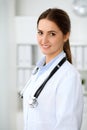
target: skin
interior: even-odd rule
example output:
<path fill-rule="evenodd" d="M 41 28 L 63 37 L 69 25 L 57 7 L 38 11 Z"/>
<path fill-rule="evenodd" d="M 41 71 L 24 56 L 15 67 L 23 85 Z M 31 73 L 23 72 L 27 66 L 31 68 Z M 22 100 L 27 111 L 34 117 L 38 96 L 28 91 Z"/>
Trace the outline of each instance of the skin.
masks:
<path fill-rule="evenodd" d="M 37 40 L 42 52 L 42 53 L 46 55 L 46 64 L 49 62 L 60 53 L 63 49 L 64 43 L 68 40 L 69 36 L 69 34 L 68 32 L 65 36 L 60 29 L 54 22 L 47 19 L 41 19 L 39 22 L 37 29 Z"/>

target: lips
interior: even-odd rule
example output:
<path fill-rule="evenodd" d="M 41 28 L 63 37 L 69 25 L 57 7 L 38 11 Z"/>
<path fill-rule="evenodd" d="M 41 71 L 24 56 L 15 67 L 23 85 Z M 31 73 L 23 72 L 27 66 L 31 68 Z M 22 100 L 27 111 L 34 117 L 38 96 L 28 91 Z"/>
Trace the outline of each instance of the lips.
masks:
<path fill-rule="evenodd" d="M 42 48 L 47 49 L 51 46 L 48 45 L 41 45 Z"/>

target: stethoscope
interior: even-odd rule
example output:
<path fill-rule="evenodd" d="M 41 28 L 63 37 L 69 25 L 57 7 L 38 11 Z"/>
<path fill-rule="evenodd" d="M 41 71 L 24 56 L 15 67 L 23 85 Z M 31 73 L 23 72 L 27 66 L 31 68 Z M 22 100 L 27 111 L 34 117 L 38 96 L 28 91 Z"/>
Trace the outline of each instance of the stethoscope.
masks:
<path fill-rule="evenodd" d="M 55 73 L 63 64 L 66 60 L 66 57 L 63 57 L 63 58 L 54 68 L 50 73 L 49 75 L 44 81 L 39 88 L 38 88 L 33 96 L 34 97 L 30 97 L 28 102 L 30 107 L 33 108 L 37 107 L 38 103 L 38 101 L 37 100 L 41 92 L 45 86 L 48 81 Z M 38 68 L 36 68 L 35 73 L 38 71 Z M 26 88 L 25 87 L 25 89 L 26 89 Z M 22 93 L 23 93 L 23 92 L 22 91 Z"/>

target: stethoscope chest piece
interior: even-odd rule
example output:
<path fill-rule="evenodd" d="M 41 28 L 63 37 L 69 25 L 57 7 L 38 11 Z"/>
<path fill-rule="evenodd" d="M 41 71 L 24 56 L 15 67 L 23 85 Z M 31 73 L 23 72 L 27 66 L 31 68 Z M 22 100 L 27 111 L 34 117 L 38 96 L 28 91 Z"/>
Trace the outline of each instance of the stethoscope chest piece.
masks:
<path fill-rule="evenodd" d="M 33 108 L 37 107 L 38 103 L 36 97 L 30 97 L 28 102 L 30 107 Z"/>

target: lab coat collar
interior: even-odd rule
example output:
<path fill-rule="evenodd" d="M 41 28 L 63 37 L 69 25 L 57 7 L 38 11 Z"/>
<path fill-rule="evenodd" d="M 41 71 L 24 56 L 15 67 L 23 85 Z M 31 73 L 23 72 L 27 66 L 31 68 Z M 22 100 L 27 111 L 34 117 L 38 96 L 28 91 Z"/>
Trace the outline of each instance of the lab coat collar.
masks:
<path fill-rule="evenodd" d="M 52 65 L 53 63 L 57 62 L 58 63 L 62 58 L 66 56 L 65 52 L 63 51 L 59 54 L 47 64 L 44 66 L 46 60 L 46 56 L 43 56 L 39 62 L 37 62 L 36 66 L 33 71 L 32 74 L 34 74 L 39 70 L 37 69 L 42 69 L 40 68 L 45 67 L 45 69 Z"/>

